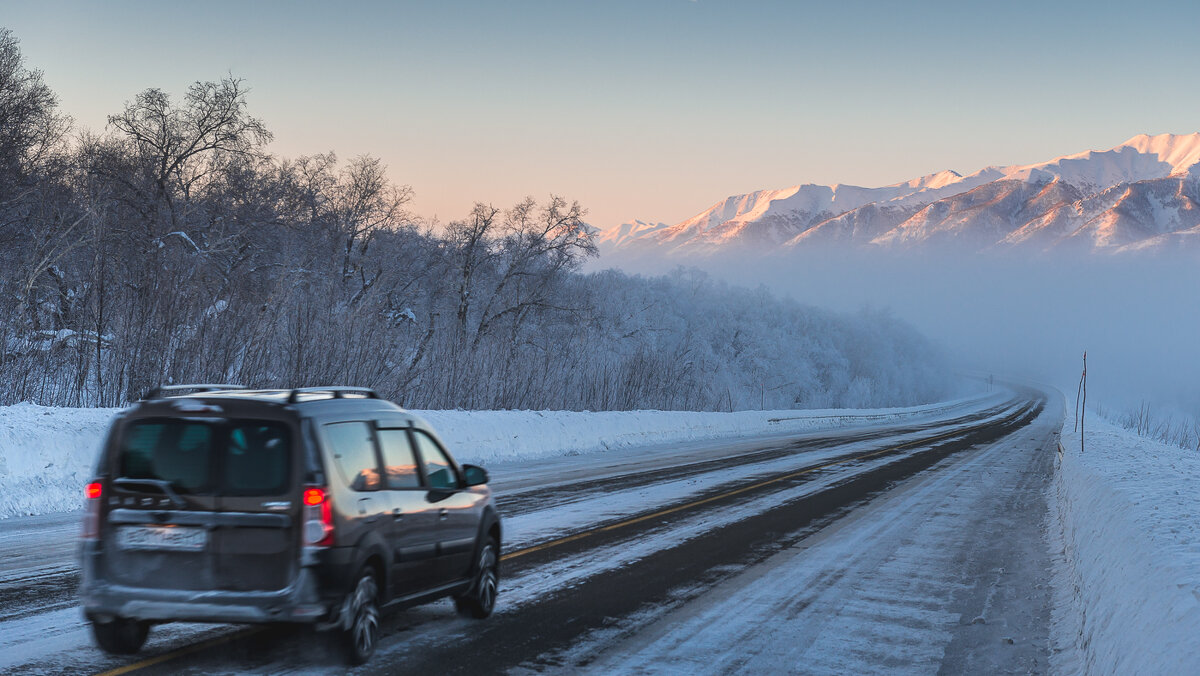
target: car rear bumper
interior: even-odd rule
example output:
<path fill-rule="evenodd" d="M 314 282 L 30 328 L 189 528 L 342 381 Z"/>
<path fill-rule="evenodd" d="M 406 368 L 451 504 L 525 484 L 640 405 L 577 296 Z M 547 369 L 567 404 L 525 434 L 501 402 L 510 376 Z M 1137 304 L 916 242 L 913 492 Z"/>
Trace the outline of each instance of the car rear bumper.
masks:
<path fill-rule="evenodd" d="M 162 622 L 177 621 L 228 623 L 317 623 L 335 617 L 341 596 L 322 586 L 319 570 L 325 568 L 329 561 L 317 562 L 316 557 L 308 557 L 310 565 L 302 566 L 291 584 L 282 589 L 269 591 L 187 590 L 147 588 L 111 583 L 95 576 L 96 553 L 84 546 L 80 593 L 83 612 L 87 619 L 104 622 L 116 618 Z"/>
<path fill-rule="evenodd" d="M 296 585 L 277 592 L 202 592 L 150 589 L 117 585 L 95 585 L 85 591 L 82 597 L 84 614 L 88 619 L 103 621 L 114 617 L 152 621 L 178 621 L 236 623 L 315 622 L 322 620 L 329 614 L 331 604 L 325 603 L 315 598 L 306 601 L 299 589 L 310 575 L 306 569 L 298 576 Z"/>

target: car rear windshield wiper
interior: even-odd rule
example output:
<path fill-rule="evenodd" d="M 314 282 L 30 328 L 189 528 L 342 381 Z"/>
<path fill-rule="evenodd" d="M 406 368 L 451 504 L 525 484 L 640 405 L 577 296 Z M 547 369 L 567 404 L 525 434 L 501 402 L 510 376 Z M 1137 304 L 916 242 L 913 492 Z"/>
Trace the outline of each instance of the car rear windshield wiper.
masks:
<path fill-rule="evenodd" d="M 122 477 L 113 480 L 113 484 L 117 486 L 127 486 L 146 485 L 156 487 L 169 498 L 176 507 L 182 509 L 187 507 L 187 503 L 174 489 L 171 482 L 166 480 L 145 478 L 131 478 Z"/>

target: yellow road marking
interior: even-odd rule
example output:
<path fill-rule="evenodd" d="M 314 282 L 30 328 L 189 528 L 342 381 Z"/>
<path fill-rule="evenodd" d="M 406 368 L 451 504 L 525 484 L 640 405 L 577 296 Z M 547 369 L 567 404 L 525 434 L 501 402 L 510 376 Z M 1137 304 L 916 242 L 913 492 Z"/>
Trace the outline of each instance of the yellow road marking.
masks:
<path fill-rule="evenodd" d="M 179 648 L 153 657 L 100 673 L 96 676 L 118 676 L 142 669 L 209 648 L 224 644 L 234 640 L 250 636 L 265 630 L 265 626 L 257 626 Z"/>
<path fill-rule="evenodd" d="M 580 540 L 595 534 L 608 532 L 743 493 L 808 474 L 825 468 L 901 450 L 919 444 L 927 444 L 977 429 L 977 425 L 932 437 L 919 439 L 883 449 L 827 462 L 715 495 L 597 528 L 583 531 L 502 555 L 500 560 L 505 561 Z M 97 676 L 119 676 L 219 645 L 263 631 L 266 627 L 254 627 L 248 629 L 187 646 L 143 660 L 97 674 Z"/>

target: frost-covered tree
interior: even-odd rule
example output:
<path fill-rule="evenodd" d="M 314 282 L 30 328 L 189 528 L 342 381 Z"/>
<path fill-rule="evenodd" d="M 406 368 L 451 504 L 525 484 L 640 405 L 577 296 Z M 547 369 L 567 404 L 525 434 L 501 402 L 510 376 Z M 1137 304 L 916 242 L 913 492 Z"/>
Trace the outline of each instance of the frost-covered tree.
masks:
<path fill-rule="evenodd" d="M 482 204 L 444 227 L 416 221 L 406 210 L 412 190 L 391 181 L 379 159 L 363 156 L 341 163 L 333 153 L 286 159 L 268 154 L 269 130 L 250 113 L 245 84 L 233 77 L 194 84 L 179 101 L 154 88 L 137 95 L 101 132 L 83 132 L 68 140 L 51 91 L 24 65 L 12 34 L 0 32 L 0 258 L 0 404 L 28 400 L 49 404 L 118 405 L 160 382 L 233 382 L 272 387 L 343 383 L 369 386 L 412 407 L 720 410 L 918 403 L 943 395 L 948 373 L 936 349 L 904 324 L 883 313 L 840 315 L 776 298 L 765 290 L 730 287 L 691 269 L 649 279 L 610 271 L 582 275 L 580 265 L 597 254 L 582 206 L 557 196 L 500 207 Z"/>

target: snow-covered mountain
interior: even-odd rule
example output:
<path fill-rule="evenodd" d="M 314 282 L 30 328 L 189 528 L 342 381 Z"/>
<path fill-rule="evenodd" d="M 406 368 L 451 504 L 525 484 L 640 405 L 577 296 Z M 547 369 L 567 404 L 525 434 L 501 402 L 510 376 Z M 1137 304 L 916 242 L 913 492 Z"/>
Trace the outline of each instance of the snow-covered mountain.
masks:
<path fill-rule="evenodd" d="M 1200 133 L 1181 135 L 1138 135 L 1109 150 L 1084 152 L 1030 165 L 988 167 L 966 176 L 948 170 L 876 189 L 845 185 L 824 186 L 807 184 L 731 197 L 676 225 L 634 221 L 603 231 L 597 239 L 602 250 L 677 256 L 705 256 L 727 251 L 780 252 L 835 245 L 865 248 L 916 248 L 943 245 L 970 250 L 1061 250 L 1117 252 L 1200 249 Z"/>

